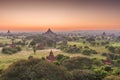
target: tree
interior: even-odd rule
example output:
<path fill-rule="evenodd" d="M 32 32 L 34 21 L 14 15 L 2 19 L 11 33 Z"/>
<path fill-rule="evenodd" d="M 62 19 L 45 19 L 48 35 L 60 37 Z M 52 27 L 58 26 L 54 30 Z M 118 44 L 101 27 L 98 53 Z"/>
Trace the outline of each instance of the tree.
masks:
<path fill-rule="evenodd" d="M 33 51 L 35 55 L 36 53 L 36 49 L 37 51 L 36 46 L 31 47 L 33 48 Z"/>
<path fill-rule="evenodd" d="M 115 52 L 115 47 L 111 46 L 110 47 L 109 45 L 108 50 L 113 53 Z"/>
<path fill-rule="evenodd" d="M 71 71 L 72 75 L 72 80 L 95 80 L 95 76 L 94 72 L 93 72 L 89 70 L 78 70 L 80 69 Z"/>
<path fill-rule="evenodd" d="M 35 41 L 31 41 L 30 44 L 30 46 L 35 46 L 36 44 L 36 42 Z"/>
<path fill-rule="evenodd" d="M 3 47 L 2 49 L 2 53 L 5 54 L 13 54 L 18 52 L 22 50 L 21 47 L 18 46 L 13 48 L 9 47 Z"/>
<path fill-rule="evenodd" d="M 74 57 L 63 61 L 62 65 L 66 67 L 68 70 L 79 69 L 90 69 L 92 66 L 92 59 L 90 59 L 86 57 Z"/>

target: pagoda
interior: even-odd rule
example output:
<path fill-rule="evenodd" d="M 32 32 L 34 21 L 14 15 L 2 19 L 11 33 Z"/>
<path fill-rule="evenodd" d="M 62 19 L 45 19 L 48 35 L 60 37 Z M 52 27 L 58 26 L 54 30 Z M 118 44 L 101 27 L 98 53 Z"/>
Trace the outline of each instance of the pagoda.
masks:
<path fill-rule="evenodd" d="M 12 35 L 9 29 L 6 34 L 8 40 L 8 37 L 9 39 L 11 35 Z"/>
<path fill-rule="evenodd" d="M 48 38 L 48 39 L 54 41 L 52 42 L 57 42 L 63 40 L 64 38 L 64 37 L 60 35 L 55 33 L 49 28 L 46 32 L 42 34 L 42 36 Z"/>
<path fill-rule="evenodd" d="M 55 34 L 50 28 L 47 30 L 48 31 L 43 34 Z"/>
<path fill-rule="evenodd" d="M 57 34 L 55 33 L 49 28 L 47 31 L 48 32 L 43 33 L 42 35 L 45 37 L 49 38 L 51 40 L 56 40 Z"/>
<path fill-rule="evenodd" d="M 7 33 L 9 33 L 7 34 L 11 33 L 9 29 Z"/>
<path fill-rule="evenodd" d="M 55 57 L 51 49 L 49 56 L 46 57 L 47 60 L 51 62 L 55 61 Z"/>
<path fill-rule="evenodd" d="M 48 32 L 43 33 L 43 35 L 52 35 L 56 36 L 56 32 L 55 34 L 50 28 L 46 31 Z"/>

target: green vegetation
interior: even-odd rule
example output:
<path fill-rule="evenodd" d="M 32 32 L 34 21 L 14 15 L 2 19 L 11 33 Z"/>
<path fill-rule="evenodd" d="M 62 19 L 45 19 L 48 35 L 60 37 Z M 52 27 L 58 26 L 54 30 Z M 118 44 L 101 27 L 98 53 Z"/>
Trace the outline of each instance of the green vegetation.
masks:
<path fill-rule="evenodd" d="M 6 47 L 2 48 L 2 53 L 5 54 L 13 54 L 18 52 L 21 51 L 21 47 L 17 46 L 19 47 L 10 48 L 12 47 Z"/>
<path fill-rule="evenodd" d="M 1 79 L 4 80 L 29 80 L 27 79 L 32 80 L 69 80 L 69 73 L 67 73 L 66 69 L 62 67 L 56 65 L 46 61 L 43 61 L 39 59 L 32 59 L 28 60 L 21 60 L 14 63 L 10 66 L 9 67 L 9 68 L 5 70 L 2 74 Z"/>
<path fill-rule="evenodd" d="M 119 67 L 113 68 L 113 67 L 109 65 L 99 64 L 100 62 L 101 64 L 101 60 L 92 59 L 85 57 L 77 57 L 67 58 L 62 62 L 59 65 L 54 62 L 49 62 L 45 59 L 42 58 L 40 59 L 32 57 L 27 60 L 20 60 L 15 62 L 2 72 L 1 75 L 0 79 L 3 80 L 24 80 L 28 79 L 39 80 L 77 80 L 95 80 L 112 79 L 116 76 L 118 76 L 114 79 L 119 80 L 119 78 L 120 72 Z M 60 54 L 56 56 L 60 56 L 59 57 L 57 61 L 59 62 L 62 59 L 68 56 L 60 55 Z M 109 77 L 109 75 L 114 75 L 111 77 Z"/>
<path fill-rule="evenodd" d="M 47 38 L 40 35 L 32 35 L 32 37 L 27 36 L 23 40 L 23 37 L 19 37 L 13 39 L 5 37 L 1 37 L 0 42 L 0 51 L 1 49 L 0 58 L 0 79 L 3 80 L 115 80 L 119 80 L 120 72 L 120 45 L 119 47 L 120 41 L 116 42 L 115 43 L 116 39 L 115 37 L 110 40 L 107 36 L 102 36 L 101 38 L 87 35 L 88 36 L 81 37 L 74 35 L 75 36 L 70 35 L 63 38 L 59 41 L 55 41 L 55 40 L 51 38 Z M 55 57 L 55 61 L 51 62 L 46 59 L 46 58 L 51 50 L 52 50 Z M 14 46 L 9 46 L 14 43 L 16 45 Z"/>

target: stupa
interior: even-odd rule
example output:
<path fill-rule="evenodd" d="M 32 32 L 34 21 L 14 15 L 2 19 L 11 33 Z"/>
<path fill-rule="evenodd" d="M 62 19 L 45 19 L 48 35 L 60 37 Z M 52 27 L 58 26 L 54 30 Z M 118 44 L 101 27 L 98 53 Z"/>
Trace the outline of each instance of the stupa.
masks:
<path fill-rule="evenodd" d="M 49 56 L 46 57 L 47 60 L 51 62 L 55 61 L 55 57 L 51 49 Z"/>

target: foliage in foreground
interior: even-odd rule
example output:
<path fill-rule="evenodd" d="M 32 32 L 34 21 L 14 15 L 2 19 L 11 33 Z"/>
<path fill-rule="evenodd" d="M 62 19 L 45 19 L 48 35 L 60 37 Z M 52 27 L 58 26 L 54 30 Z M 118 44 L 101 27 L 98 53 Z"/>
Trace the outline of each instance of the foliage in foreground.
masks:
<path fill-rule="evenodd" d="M 38 59 L 34 58 L 31 56 L 27 59 L 29 60 L 21 60 L 14 63 L 7 68 L 9 69 L 4 70 L 1 75 L 0 80 L 112 80 L 114 79 L 119 80 L 120 72 L 119 67 L 117 68 L 116 66 L 116 68 L 110 65 L 105 65 L 101 63 L 101 60 L 97 59 L 92 59 L 85 57 L 74 57 L 70 58 L 66 56 L 62 55 L 58 54 L 60 55 L 57 55 L 57 60 L 60 64 L 59 65 L 54 62 L 49 62 L 44 59 Z M 116 76 L 118 78 L 113 78 Z M 112 77 L 109 75 L 113 75 Z"/>
<path fill-rule="evenodd" d="M 4 71 L 2 75 L 1 80 L 69 80 L 68 77 L 69 74 L 68 73 L 64 67 L 58 66 L 52 63 L 38 59 L 31 59 L 29 60 L 21 60 L 14 63 L 10 66 L 9 67 L 9 68 Z"/>

